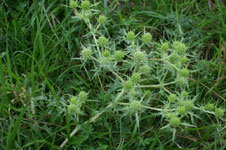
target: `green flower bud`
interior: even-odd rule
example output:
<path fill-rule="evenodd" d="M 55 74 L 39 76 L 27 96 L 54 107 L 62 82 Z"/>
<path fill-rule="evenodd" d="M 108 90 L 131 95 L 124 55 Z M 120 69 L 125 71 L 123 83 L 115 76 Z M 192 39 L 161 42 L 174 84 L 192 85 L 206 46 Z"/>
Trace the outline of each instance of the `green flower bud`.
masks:
<path fill-rule="evenodd" d="M 86 91 L 82 91 L 78 94 L 78 98 L 81 102 L 85 103 L 83 102 L 86 101 L 88 97 L 88 93 L 84 92 Z"/>
<path fill-rule="evenodd" d="M 134 112 L 139 111 L 142 107 L 141 103 L 139 102 L 141 101 L 133 100 L 130 104 L 130 109 Z"/>
<path fill-rule="evenodd" d="M 108 40 L 103 36 L 102 36 L 100 37 L 99 37 L 98 41 L 98 45 L 102 47 L 103 47 L 107 44 Z"/>
<path fill-rule="evenodd" d="M 177 98 L 178 97 L 174 94 L 170 94 L 168 98 L 169 102 L 175 102 Z"/>
<path fill-rule="evenodd" d="M 131 80 L 127 80 L 124 84 L 124 89 L 127 90 L 131 90 L 133 88 L 134 84 Z"/>
<path fill-rule="evenodd" d="M 162 43 L 161 46 L 161 50 L 165 52 L 166 50 L 167 52 L 169 48 L 169 44 L 165 42 L 166 43 Z"/>
<path fill-rule="evenodd" d="M 86 0 L 84 0 L 81 4 L 81 8 L 84 10 L 89 10 L 90 8 L 90 1 Z"/>
<path fill-rule="evenodd" d="M 145 57 L 144 53 L 140 51 L 136 51 L 133 55 L 133 57 L 136 62 L 140 62 L 144 60 L 145 58 Z"/>
<path fill-rule="evenodd" d="M 106 20 L 107 20 L 106 16 L 102 15 L 100 15 L 98 19 L 98 23 L 101 24 L 105 24 Z"/>
<path fill-rule="evenodd" d="M 188 58 L 185 56 L 183 56 L 180 60 L 182 64 L 184 64 L 188 62 Z"/>
<path fill-rule="evenodd" d="M 84 59 L 90 59 L 92 56 L 92 51 L 89 49 L 86 49 L 82 50 L 81 54 Z"/>
<path fill-rule="evenodd" d="M 117 50 L 114 54 L 114 57 L 116 61 L 121 61 L 122 60 L 124 56 L 124 52 L 120 50 L 118 52 Z"/>
<path fill-rule="evenodd" d="M 172 117 L 170 120 L 170 125 L 174 127 L 178 127 L 180 124 L 181 123 L 180 118 L 176 117 Z"/>
<path fill-rule="evenodd" d="M 131 80 L 135 83 L 139 82 L 141 80 L 141 76 L 140 73 L 133 73 L 131 77 Z"/>
<path fill-rule="evenodd" d="M 174 47 L 177 53 L 180 54 L 184 54 L 185 53 L 187 48 L 186 48 L 185 44 L 181 43 L 180 43 Z"/>
<path fill-rule="evenodd" d="M 72 104 L 76 104 L 77 100 L 77 99 L 74 95 L 73 98 L 72 96 L 70 100 Z"/>
<path fill-rule="evenodd" d="M 152 35 L 149 33 L 145 33 L 142 38 L 143 43 L 147 44 L 151 42 L 152 38 Z"/>
<path fill-rule="evenodd" d="M 183 89 L 182 94 L 184 98 L 188 97 L 188 92 L 184 90 Z"/>
<path fill-rule="evenodd" d="M 215 111 L 215 116 L 218 117 L 223 117 L 224 115 L 225 110 L 224 112 L 224 110 L 220 108 L 216 108 Z"/>
<path fill-rule="evenodd" d="M 104 58 L 105 57 L 109 57 L 111 55 L 110 52 L 111 51 L 105 50 L 103 53 Z"/>
<path fill-rule="evenodd" d="M 206 105 L 206 109 L 210 111 L 214 109 L 214 104 L 209 103 L 209 104 Z"/>
<path fill-rule="evenodd" d="M 136 37 L 134 32 L 131 31 L 127 33 L 127 40 L 131 42 L 136 38 L 134 37 Z"/>
<path fill-rule="evenodd" d="M 186 107 L 184 106 L 182 106 L 178 108 L 177 111 L 178 113 L 182 115 L 186 113 Z"/>
<path fill-rule="evenodd" d="M 78 109 L 75 104 L 70 104 L 68 107 L 68 112 L 71 113 L 75 113 L 77 110 Z"/>
<path fill-rule="evenodd" d="M 180 69 L 179 72 L 180 76 L 184 77 L 188 77 L 189 75 L 189 70 L 186 68 L 182 68 L 184 69 Z"/>
<path fill-rule="evenodd" d="M 70 5 L 69 3 L 70 7 L 74 9 L 78 6 L 76 1 L 72 0 L 70 0 Z"/>

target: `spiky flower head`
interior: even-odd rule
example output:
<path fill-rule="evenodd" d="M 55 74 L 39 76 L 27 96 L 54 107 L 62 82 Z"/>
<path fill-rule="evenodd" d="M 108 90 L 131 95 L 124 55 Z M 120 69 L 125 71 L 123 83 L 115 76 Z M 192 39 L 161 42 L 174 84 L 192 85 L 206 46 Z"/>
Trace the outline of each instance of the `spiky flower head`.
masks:
<path fill-rule="evenodd" d="M 88 93 L 84 92 L 86 91 L 81 91 L 78 95 L 78 99 L 82 102 L 84 103 L 87 99 L 88 97 Z"/>
<path fill-rule="evenodd" d="M 136 100 L 133 100 L 130 104 L 130 108 L 132 112 L 134 112 L 139 111 L 142 107 L 141 102 Z"/>
<path fill-rule="evenodd" d="M 183 89 L 182 94 L 184 98 L 188 97 L 188 93 L 185 89 L 184 91 Z"/>
<path fill-rule="evenodd" d="M 107 44 L 108 40 L 103 36 L 102 36 L 100 37 L 99 37 L 98 41 L 98 45 L 102 47 L 103 47 Z"/>
<path fill-rule="evenodd" d="M 221 108 L 216 108 L 215 111 L 215 116 L 218 117 L 223 117 L 224 116 L 224 112 L 226 112 Z"/>
<path fill-rule="evenodd" d="M 178 44 L 178 42 L 174 47 L 176 52 L 181 55 L 185 53 L 187 48 L 186 48 L 185 44 L 181 43 Z"/>
<path fill-rule="evenodd" d="M 177 112 L 182 115 L 186 113 L 186 107 L 185 106 L 181 106 L 177 108 Z"/>
<path fill-rule="evenodd" d="M 81 54 L 84 59 L 90 59 L 92 56 L 92 51 L 89 49 L 86 49 L 82 50 Z"/>
<path fill-rule="evenodd" d="M 170 120 L 170 125 L 173 127 L 178 127 L 180 124 L 181 123 L 180 118 L 176 117 L 172 117 Z"/>
<path fill-rule="evenodd" d="M 131 77 L 131 80 L 135 83 L 136 83 L 140 82 L 141 78 L 141 77 L 140 73 L 133 73 Z"/>
<path fill-rule="evenodd" d="M 209 102 L 206 106 L 206 109 L 210 111 L 214 109 L 214 104 L 210 103 Z"/>
<path fill-rule="evenodd" d="M 169 102 L 175 102 L 177 98 L 178 97 L 174 94 L 170 94 L 168 98 Z"/>
<path fill-rule="evenodd" d="M 103 55 L 105 57 L 109 57 L 111 54 L 109 50 L 104 50 Z"/>
<path fill-rule="evenodd" d="M 98 19 L 98 23 L 101 24 L 105 24 L 105 23 L 107 19 L 108 18 L 104 15 L 100 15 Z"/>
<path fill-rule="evenodd" d="M 124 56 L 124 52 L 120 50 L 119 50 L 114 53 L 114 57 L 116 61 L 121 61 L 122 60 Z"/>
<path fill-rule="evenodd" d="M 147 44 L 151 42 L 152 38 L 152 35 L 149 33 L 145 33 L 142 38 L 143 43 Z"/>
<path fill-rule="evenodd" d="M 136 37 L 134 32 L 132 31 L 131 31 L 127 33 L 127 40 L 130 42 L 132 42 L 135 38 Z"/>
<path fill-rule="evenodd" d="M 83 10 L 89 10 L 90 9 L 90 5 L 91 5 L 89 0 L 84 0 L 83 2 L 82 0 L 81 7 Z"/>
<path fill-rule="evenodd" d="M 186 86 L 187 82 L 187 79 L 184 77 L 180 77 L 182 76 L 178 77 L 177 76 L 176 83 L 178 86 L 183 86 L 181 87 Z"/>
<path fill-rule="evenodd" d="M 76 104 L 77 100 L 77 97 L 73 96 L 73 98 L 72 96 L 70 100 L 72 104 Z"/>
<path fill-rule="evenodd" d="M 145 54 L 141 51 L 136 51 L 133 55 L 134 60 L 137 62 L 142 62 L 145 58 Z"/>
<path fill-rule="evenodd" d="M 185 56 L 183 56 L 183 58 L 182 56 L 180 60 L 181 64 L 186 64 L 188 62 L 188 58 Z"/>
<path fill-rule="evenodd" d="M 169 44 L 165 42 L 161 44 L 161 50 L 165 52 L 166 50 L 167 52 L 169 48 Z"/>
<path fill-rule="evenodd" d="M 74 104 L 70 104 L 68 107 L 68 112 L 71 113 L 79 113 L 80 111 L 79 107 L 78 107 Z"/>
<path fill-rule="evenodd" d="M 131 80 L 127 80 L 124 84 L 124 89 L 127 90 L 131 90 L 133 88 L 134 84 Z"/>
<path fill-rule="evenodd" d="M 188 77 L 189 75 L 189 70 L 186 68 L 182 68 L 184 69 L 180 69 L 179 72 L 180 76 L 184 77 Z"/>
<path fill-rule="evenodd" d="M 75 9 L 78 5 L 76 1 L 74 0 L 70 0 L 70 4 L 69 4 L 71 8 Z"/>

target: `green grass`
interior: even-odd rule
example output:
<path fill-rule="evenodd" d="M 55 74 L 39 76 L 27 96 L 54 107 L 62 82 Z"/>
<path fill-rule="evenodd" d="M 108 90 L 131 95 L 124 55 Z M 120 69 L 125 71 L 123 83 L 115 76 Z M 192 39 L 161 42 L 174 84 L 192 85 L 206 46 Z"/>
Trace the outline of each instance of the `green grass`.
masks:
<path fill-rule="evenodd" d="M 24 0 L 2 0 L 0 4 L 0 129 L 0 149 L 38 149 L 48 149 L 52 150 L 59 149 L 62 142 L 67 138 L 70 139 L 64 149 L 114 149 L 123 150 L 132 149 L 136 150 L 149 149 L 198 149 L 207 149 L 223 150 L 226 146 L 226 140 L 225 120 L 220 125 L 212 116 L 200 114 L 201 120 L 197 123 L 197 128 L 191 127 L 178 131 L 178 136 L 172 141 L 172 132 L 160 129 L 165 122 L 155 113 L 146 113 L 140 117 L 140 125 L 138 129 L 135 120 L 131 123 L 129 119 L 122 119 L 118 116 L 114 116 L 113 112 L 106 110 L 94 123 L 90 119 L 99 112 L 103 111 L 112 98 L 112 93 L 105 91 L 106 86 L 111 80 L 108 74 L 102 74 L 98 80 L 89 80 L 95 74 L 85 71 L 80 61 L 71 59 L 80 56 L 81 42 L 91 43 L 91 39 L 87 39 L 85 35 L 88 29 L 84 23 L 76 19 L 72 19 L 73 13 L 72 9 L 68 7 L 69 0 L 47 0 L 43 1 L 35 0 L 33 2 Z M 110 19 L 107 35 L 114 38 L 122 34 L 122 29 L 142 32 L 144 28 L 151 32 L 155 41 L 166 40 L 171 41 L 181 39 L 189 46 L 189 53 L 197 56 L 197 64 L 193 64 L 191 70 L 201 69 L 194 73 L 189 81 L 191 94 L 197 95 L 197 104 L 201 105 L 211 101 L 225 109 L 226 99 L 226 82 L 225 78 L 226 68 L 226 52 L 222 50 L 226 45 L 226 3 L 220 0 L 194 0 L 190 1 L 182 0 L 169 1 L 159 0 L 144 1 L 140 0 L 123 1 L 117 0 L 111 0 L 105 9 L 103 2 L 97 7 Z M 89 91 L 89 97 L 94 100 L 99 100 L 98 103 L 90 102 L 83 108 L 86 114 L 80 118 L 79 122 L 71 121 L 71 117 L 66 110 L 69 103 L 69 95 L 76 95 L 82 90 Z M 76 135 L 70 138 L 70 134 L 77 125 L 81 125 L 80 129 Z M 87 69 L 92 69 L 91 65 L 87 65 Z M 114 41 L 121 43 L 120 38 Z"/>

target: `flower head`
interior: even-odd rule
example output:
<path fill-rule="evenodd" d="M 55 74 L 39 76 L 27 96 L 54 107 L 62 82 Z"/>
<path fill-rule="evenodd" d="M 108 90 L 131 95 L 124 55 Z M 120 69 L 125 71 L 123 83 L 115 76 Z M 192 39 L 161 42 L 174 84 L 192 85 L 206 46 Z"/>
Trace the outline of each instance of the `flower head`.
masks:
<path fill-rule="evenodd" d="M 78 99 L 82 102 L 84 103 L 87 99 L 88 97 L 88 93 L 84 92 L 86 91 L 81 91 L 78 95 Z"/>
<path fill-rule="evenodd" d="M 92 51 L 89 49 L 86 49 L 82 50 L 81 54 L 84 59 L 90 59 L 92 56 Z"/>
<path fill-rule="evenodd" d="M 214 104 L 209 103 L 209 104 L 206 105 L 206 109 L 210 111 L 214 109 Z"/>
<path fill-rule="evenodd" d="M 104 50 L 103 55 L 105 57 L 109 57 L 111 55 L 110 51 L 106 50 Z"/>
<path fill-rule="evenodd" d="M 182 54 L 184 54 L 185 53 L 187 48 L 186 48 L 185 44 L 181 43 L 177 43 L 174 47 L 176 52 L 181 55 Z"/>
<path fill-rule="evenodd" d="M 133 57 L 136 62 L 140 62 L 144 60 L 145 56 L 145 54 L 141 51 L 136 51 L 133 55 Z"/>
<path fill-rule="evenodd" d="M 172 117 L 170 120 L 170 125 L 174 127 L 178 127 L 180 124 L 181 123 L 180 118 L 176 117 Z"/>
<path fill-rule="evenodd" d="M 119 50 L 114 53 L 114 57 L 116 61 L 121 61 L 122 60 L 124 56 L 124 52 L 120 50 Z"/>
<path fill-rule="evenodd" d="M 131 80 L 127 80 L 124 84 L 124 89 L 127 90 L 131 90 L 133 88 L 134 84 Z"/>
<path fill-rule="evenodd" d="M 131 80 L 135 83 L 139 82 L 141 80 L 141 76 L 140 73 L 133 73 L 131 77 Z"/>
<path fill-rule="evenodd" d="M 167 52 L 169 48 L 169 44 L 165 42 L 161 44 L 161 50 L 165 52 L 166 50 Z"/>
<path fill-rule="evenodd" d="M 141 109 L 141 105 L 142 106 L 140 101 L 134 100 L 130 103 L 130 109 L 134 112 L 139 111 Z"/>
<path fill-rule="evenodd" d="M 217 108 L 216 107 L 215 112 L 216 117 L 223 117 L 224 116 L 224 112 L 226 112 L 221 108 Z"/>
<path fill-rule="evenodd" d="M 152 35 L 149 33 L 145 33 L 142 38 L 143 43 L 147 44 L 151 42 L 152 38 Z"/>
<path fill-rule="evenodd" d="M 188 58 L 186 56 L 182 56 L 184 57 L 180 58 L 180 61 L 182 64 L 186 64 L 188 62 Z"/>
<path fill-rule="evenodd" d="M 107 44 L 108 40 L 103 36 L 99 37 L 98 41 L 98 45 L 103 47 Z"/>
<path fill-rule="evenodd" d="M 184 77 L 188 77 L 189 75 L 189 70 L 186 68 L 182 68 L 184 69 L 180 69 L 179 72 L 180 76 Z"/>
<path fill-rule="evenodd" d="M 105 24 L 105 23 L 107 19 L 108 18 L 104 15 L 100 15 L 98 19 L 98 23 L 101 24 Z"/>
<path fill-rule="evenodd" d="M 174 94 L 170 94 L 168 98 L 169 102 L 175 102 L 177 98 L 178 97 Z"/>
<path fill-rule="evenodd" d="M 78 6 L 76 1 L 72 0 L 70 0 L 70 5 L 69 3 L 70 7 L 74 9 Z"/>
<path fill-rule="evenodd" d="M 182 115 L 186 113 L 186 107 L 185 106 L 181 106 L 177 108 L 177 112 Z"/>
<path fill-rule="evenodd" d="M 81 8 L 84 10 L 89 10 L 90 8 L 90 1 L 86 0 L 84 0 L 81 4 Z"/>
<path fill-rule="evenodd" d="M 136 38 L 134 37 L 136 37 L 134 32 L 132 31 L 131 31 L 127 33 L 127 40 L 131 42 Z"/>

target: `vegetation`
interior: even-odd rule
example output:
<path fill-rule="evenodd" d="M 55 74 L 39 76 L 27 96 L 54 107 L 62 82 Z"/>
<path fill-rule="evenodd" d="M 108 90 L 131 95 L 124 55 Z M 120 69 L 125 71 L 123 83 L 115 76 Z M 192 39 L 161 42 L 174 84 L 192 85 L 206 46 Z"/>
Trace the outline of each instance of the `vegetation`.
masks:
<path fill-rule="evenodd" d="M 224 1 L 218 0 L 195 0 L 189 1 L 185 0 L 165 1 L 122 0 L 104 1 L 47 0 L 43 1 L 35 0 L 31 2 L 24 0 L 17 1 L 11 0 L 2 0 L 0 4 L 0 96 L 0 128 L 0 149 L 77 149 L 123 150 L 132 149 L 136 150 L 149 149 L 210 149 L 223 150 L 226 146 L 226 119 L 225 114 L 226 94 L 225 67 L 226 57 L 226 5 Z"/>

